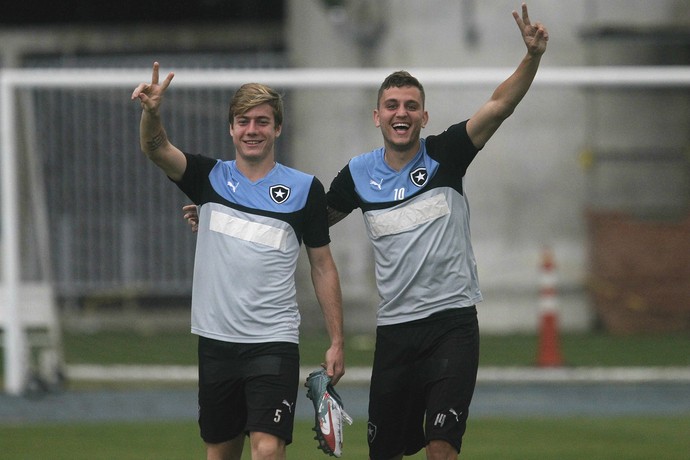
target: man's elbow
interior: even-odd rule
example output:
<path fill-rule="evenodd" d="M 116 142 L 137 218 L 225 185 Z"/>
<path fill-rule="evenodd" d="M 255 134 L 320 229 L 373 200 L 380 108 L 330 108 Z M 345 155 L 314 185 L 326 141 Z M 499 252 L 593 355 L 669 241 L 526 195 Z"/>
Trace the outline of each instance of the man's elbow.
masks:
<path fill-rule="evenodd" d="M 494 104 L 492 118 L 500 124 L 508 118 L 514 113 L 517 104 L 513 104 L 506 101 L 498 101 Z"/>

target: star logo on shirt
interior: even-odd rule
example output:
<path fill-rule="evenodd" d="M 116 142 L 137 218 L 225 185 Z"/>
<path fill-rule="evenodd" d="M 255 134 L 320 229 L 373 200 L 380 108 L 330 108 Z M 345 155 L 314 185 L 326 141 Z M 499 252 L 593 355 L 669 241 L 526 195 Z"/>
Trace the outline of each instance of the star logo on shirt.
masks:
<path fill-rule="evenodd" d="M 428 177 L 427 171 L 425 167 L 421 167 L 414 170 L 410 173 L 410 178 L 412 182 L 415 186 L 420 187 L 424 186 L 427 181 Z"/>
<path fill-rule="evenodd" d="M 377 426 L 370 422 L 368 422 L 367 431 L 368 442 L 371 443 L 375 439 L 377 432 Z"/>
<path fill-rule="evenodd" d="M 282 204 L 287 200 L 290 195 L 290 188 L 284 185 L 275 185 L 270 187 L 269 191 L 271 199 L 278 204 Z"/>

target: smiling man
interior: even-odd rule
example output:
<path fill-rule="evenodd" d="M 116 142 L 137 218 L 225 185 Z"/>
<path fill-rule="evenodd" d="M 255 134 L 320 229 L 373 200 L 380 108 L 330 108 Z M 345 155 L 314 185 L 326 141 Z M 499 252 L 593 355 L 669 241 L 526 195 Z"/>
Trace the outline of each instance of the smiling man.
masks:
<path fill-rule="evenodd" d="M 202 439 L 206 442 L 208 460 L 240 460 L 245 436 L 249 435 L 252 459 L 282 459 L 292 438 L 296 397 L 299 385 L 298 331 L 300 323 L 294 278 L 301 242 L 305 244 L 316 296 L 323 312 L 331 343 L 325 354 L 324 366 L 334 385 L 344 373 L 342 304 L 338 273 L 331 254 L 324 187 L 315 177 L 275 162 L 275 142 L 282 130 L 283 108 L 281 95 L 269 87 L 254 83 L 245 84 L 234 95 L 229 107 L 229 127 L 236 153 L 235 161 L 225 161 L 183 152 L 170 142 L 161 122 L 160 108 L 164 94 L 173 79 L 172 72 L 159 84 L 159 64 L 154 63 L 151 83 L 142 83 L 133 92 L 132 99 L 141 102 L 140 142 L 142 151 L 198 206 L 198 232 L 192 294 L 192 332 L 199 336 L 199 422 Z"/>
<path fill-rule="evenodd" d="M 361 208 L 366 229 L 374 250 L 377 288 L 381 299 L 377 312 L 376 344 L 370 390 L 368 433 L 371 460 L 399 459 L 425 448 L 428 459 L 455 459 L 459 454 L 476 380 L 479 356 L 479 335 L 476 306 L 482 299 L 470 237 L 469 208 L 464 182 L 465 173 L 474 158 L 526 94 L 535 76 L 547 44 L 548 34 L 543 24 L 531 23 L 524 3 L 521 14 L 512 12 L 528 51 L 513 74 L 496 89 L 490 99 L 468 119 L 449 127 L 444 133 L 421 138 L 421 133 L 428 121 L 423 85 L 405 70 L 387 76 L 380 87 L 373 119 L 383 138 L 383 147 L 355 157 L 338 174 L 328 191 L 329 223 L 334 224 L 357 208 Z"/>
<path fill-rule="evenodd" d="M 528 51 L 513 74 L 497 87 L 488 101 L 468 119 L 451 126 L 443 133 L 422 138 L 421 133 L 428 121 L 423 85 L 406 71 L 393 72 L 380 86 L 373 118 L 383 137 L 384 146 L 353 158 L 336 176 L 327 195 L 329 224 L 334 225 L 359 207 L 362 212 L 366 229 L 374 250 L 376 283 L 381 300 L 377 312 L 376 345 L 370 389 L 368 437 L 370 460 L 397 460 L 425 448 L 428 460 L 456 460 L 461 449 L 477 375 L 479 356 L 479 331 L 476 306 L 482 299 L 470 237 L 469 208 L 464 182 L 467 169 L 478 153 L 526 95 L 535 77 L 548 41 L 548 32 L 542 23 L 530 21 L 527 6 L 522 3 L 522 14 L 512 13 Z M 186 209 L 184 216 L 195 231 L 198 218 L 193 209 Z"/>

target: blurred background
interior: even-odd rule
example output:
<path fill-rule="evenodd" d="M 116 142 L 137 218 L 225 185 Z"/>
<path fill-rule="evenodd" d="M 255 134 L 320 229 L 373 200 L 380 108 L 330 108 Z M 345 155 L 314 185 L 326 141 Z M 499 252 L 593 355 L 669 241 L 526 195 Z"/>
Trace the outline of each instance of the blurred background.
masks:
<path fill-rule="evenodd" d="M 146 331 L 187 327 L 195 238 L 182 219 L 181 207 L 189 201 L 138 150 L 139 105 L 129 99 L 133 87 L 149 78 L 152 61 L 159 60 L 162 73 L 177 72 L 165 104 L 166 129 L 173 142 L 185 151 L 229 159 L 234 156 L 227 126 L 227 104 L 235 89 L 216 86 L 176 87 L 187 71 L 230 69 L 380 69 L 380 79 L 400 68 L 431 75 L 438 69 L 501 69 L 507 78 L 526 52 L 511 12 L 520 8 L 519 1 L 437 0 L 234 0 L 111 2 L 66 0 L 59 2 L 4 2 L 0 19 L 1 70 L 35 70 L 45 77 L 54 69 L 75 69 L 88 76 L 90 69 L 133 70 L 141 75 L 122 86 L 54 87 L 24 82 L 15 85 L 16 116 L 12 128 L 16 139 L 19 197 L 17 223 L 20 229 L 20 310 L 37 310 L 37 326 L 49 325 L 48 343 L 56 343 L 55 328 L 85 333 L 111 327 Z M 686 84 L 539 85 L 539 75 L 533 89 L 471 165 L 466 182 L 472 213 L 473 239 L 485 301 L 479 307 L 481 329 L 488 334 L 538 334 L 545 257 L 552 257 L 558 292 L 557 311 L 560 331 L 585 333 L 595 331 L 624 335 L 690 331 L 690 110 L 690 86 Z M 685 0 L 626 0 L 529 1 L 531 19 L 546 23 L 551 37 L 541 68 L 617 67 L 670 68 L 690 65 L 690 4 Z M 317 175 L 326 186 L 351 157 L 381 145 L 381 135 L 372 122 L 377 87 L 279 88 L 285 94 L 286 119 L 278 150 L 279 161 Z M 347 333 L 365 337 L 374 333 L 377 298 L 373 276 L 373 259 L 358 211 L 331 230 L 332 248 L 342 279 Z M 437 134 L 453 123 L 467 119 L 490 96 L 495 84 L 467 86 L 428 84 L 426 105 L 431 119 L 422 135 Z M 298 275 L 304 335 L 321 333 L 322 321 L 303 258 Z"/>

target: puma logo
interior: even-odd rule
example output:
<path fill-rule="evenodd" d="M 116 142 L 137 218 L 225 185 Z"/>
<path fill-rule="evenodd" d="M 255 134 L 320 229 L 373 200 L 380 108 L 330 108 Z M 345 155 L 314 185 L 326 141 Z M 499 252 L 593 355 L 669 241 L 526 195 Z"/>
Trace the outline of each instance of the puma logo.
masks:
<path fill-rule="evenodd" d="M 283 405 L 287 406 L 290 413 L 292 413 L 292 409 L 294 404 L 295 403 L 291 404 L 286 400 L 283 400 L 282 403 Z"/>

